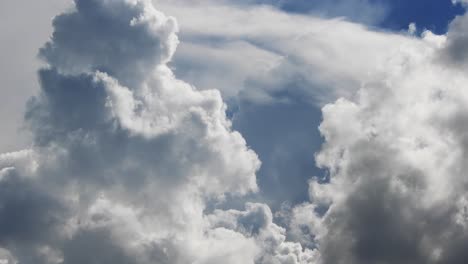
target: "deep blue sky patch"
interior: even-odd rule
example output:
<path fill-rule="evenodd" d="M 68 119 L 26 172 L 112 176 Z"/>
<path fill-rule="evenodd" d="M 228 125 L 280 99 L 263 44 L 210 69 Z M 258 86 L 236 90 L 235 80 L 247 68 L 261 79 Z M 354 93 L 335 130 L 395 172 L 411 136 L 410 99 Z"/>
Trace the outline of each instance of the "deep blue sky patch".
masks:
<path fill-rule="evenodd" d="M 446 33 L 448 23 L 456 16 L 463 14 L 464 8 L 460 5 L 453 5 L 451 0 L 357 0 L 353 1 L 333 0 L 326 1 L 308 0 L 289 0 L 283 1 L 273 0 L 268 2 L 273 3 L 282 9 L 289 12 L 321 14 L 330 17 L 346 17 L 352 21 L 364 23 L 383 28 L 397 31 L 407 29 L 409 24 L 415 22 L 420 29 L 428 29 L 438 34 Z M 369 17 L 369 14 L 373 15 L 378 17 Z"/>
<path fill-rule="evenodd" d="M 446 32 L 448 24 L 452 21 L 455 16 L 460 15 L 464 13 L 464 8 L 459 5 L 453 5 L 450 0 L 386 0 L 389 5 L 389 12 L 387 17 L 380 26 L 395 30 L 406 29 L 410 23 L 414 22 L 421 29 L 428 29 L 437 34 L 442 34 Z"/>

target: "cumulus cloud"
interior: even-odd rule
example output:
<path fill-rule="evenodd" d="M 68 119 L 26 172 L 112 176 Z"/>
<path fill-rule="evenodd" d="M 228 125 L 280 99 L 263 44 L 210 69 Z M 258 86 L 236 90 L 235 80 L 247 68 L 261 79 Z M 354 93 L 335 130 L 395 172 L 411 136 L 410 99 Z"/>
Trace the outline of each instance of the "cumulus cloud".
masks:
<path fill-rule="evenodd" d="M 467 257 L 464 249 L 467 245 L 466 214 L 466 135 L 463 123 L 466 117 L 466 89 L 467 77 L 460 73 L 465 67 L 439 58 L 453 55 L 453 42 L 464 39 L 459 30 L 464 17 L 457 19 L 451 26 L 447 36 L 436 36 L 429 32 L 423 34 L 423 42 L 418 45 L 402 45 L 399 52 L 390 54 L 380 73 L 363 80 L 363 84 L 354 97 L 340 99 L 323 107 L 323 119 L 320 130 L 326 141 L 316 158 L 319 165 L 329 170 L 330 179 L 327 183 L 311 181 L 310 194 L 312 203 L 295 208 L 291 223 L 296 235 L 305 236 L 311 231 L 321 255 L 321 263 L 463 263 Z M 464 60 L 459 55 L 454 60 Z M 302 232 L 301 227 L 308 227 Z"/>
<path fill-rule="evenodd" d="M 254 237 L 261 249 L 261 253 L 255 263 L 268 264 L 282 264 L 305 263 L 317 263 L 319 256 L 317 251 L 307 248 L 303 248 L 301 244 L 296 242 L 286 242 L 285 229 L 273 223 L 273 216 L 271 210 L 267 205 L 261 204 L 247 203 L 245 211 L 231 210 L 226 211 L 216 210 L 213 214 L 208 216 L 210 224 L 218 229 L 222 229 L 235 230 L 249 237 Z"/>
<path fill-rule="evenodd" d="M 56 17 L 53 22 L 54 31 L 49 42 L 41 49 L 40 55 L 48 65 L 38 72 L 42 91 L 27 104 L 26 121 L 34 136 L 34 147 L 30 150 L 0 155 L 1 174 L 0 239 L 5 255 L 22 263 L 235 263 L 253 263 L 263 256 L 263 240 L 257 239 L 258 233 L 246 233 L 234 228 L 219 228 L 212 224 L 205 212 L 206 201 L 221 198 L 226 194 L 243 195 L 257 190 L 255 173 L 260 165 L 258 158 L 238 132 L 233 131 L 225 113 L 226 108 L 217 90 L 200 90 L 176 78 L 166 64 L 171 58 L 178 44 L 176 20 L 154 9 L 149 1 L 122 1 L 75 0 L 73 9 Z M 256 218 L 263 219 L 272 225 L 271 212 L 263 205 L 264 210 L 246 220 L 256 222 Z M 296 244 L 290 254 L 302 254 L 302 248 Z M 288 242 L 280 238 L 277 246 Z"/>

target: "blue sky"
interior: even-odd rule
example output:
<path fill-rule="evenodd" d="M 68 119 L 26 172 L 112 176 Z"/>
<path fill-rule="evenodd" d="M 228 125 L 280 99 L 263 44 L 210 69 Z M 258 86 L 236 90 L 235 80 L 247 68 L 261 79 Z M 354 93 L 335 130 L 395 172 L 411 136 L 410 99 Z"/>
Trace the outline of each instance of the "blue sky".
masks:
<path fill-rule="evenodd" d="M 459 4 L 454 6 L 450 0 L 387 0 L 385 2 L 388 7 L 389 12 L 383 23 L 379 24 L 379 26 L 386 28 L 398 30 L 399 29 L 405 29 L 409 23 L 416 23 L 419 28 L 426 28 L 438 34 L 446 33 L 448 24 L 455 16 L 464 14 L 464 9 Z"/>
<path fill-rule="evenodd" d="M 286 11 L 293 12 L 304 13 L 322 11 L 324 8 L 330 16 L 345 16 L 350 18 L 355 21 L 366 21 L 363 17 L 368 13 L 359 10 L 349 13 L 349 9 L 339 9 L 337 3 L 346 2 L 351 2 L 355 6 L 366 5 L 383 8 L 385 11 L 378 17 L 374 20 L 369 22 L 375 26 L 391 30 L 402 30 L 406 29 L 410 23 L 416 23 L 419 28 L 425 28 L 439 34 L 446 32 L 448 23 L 456 16 L 464 13 L 464 9 L 459 5 L 453 5 L 451 0 L 390 0 L 330 1 L 302 0 L 284 0 L 276 4 Z"/>

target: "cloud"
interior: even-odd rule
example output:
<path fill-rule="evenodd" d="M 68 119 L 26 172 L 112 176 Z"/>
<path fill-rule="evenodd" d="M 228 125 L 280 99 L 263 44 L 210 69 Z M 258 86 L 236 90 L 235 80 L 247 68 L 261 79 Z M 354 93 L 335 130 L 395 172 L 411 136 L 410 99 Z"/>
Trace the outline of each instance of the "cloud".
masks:
<path fill-rule="evenodd" d="M 234 115 L 233 128 L 241 132 L 249 144 L 254 147 L 264 162 L 259 174 L 259 183 L 267 200 L 278 205 L 284 199 L 299 201 L 306 199 L 307 188 L 306 181 L 310 176 L 320 174 L 311 161 L 321 141 L 316 128 L 319 122 L 320 106 L 343 95 L 349 96 L 358 88 L 364 72 L 372 73 L 374 66 L 372 62 L 382 51 L 398 47 L 385 40 L 386 35 L 368 31 L 365 27 L 339 20 L 330 21 L 309 16 L 287 13 L 275 8 L 247 3 L 192 1 L 190 5 L 186 2 L 158 1 L 158 7 L 182 20 L 180 37 L 182 41 L 170 65 L 177 77 L 195 85 L 199 89 L 219 89 L 228 107 L 228 115 Z M 51 59 L 62 64 L 62 70 L 83 67 L 91 57 L 81 54 L 92 46 L 83 44 L 95 39 L 111 37 L 112 31 L 98 27 L 92 32 L 79 30 L 78 25 L 74 25 L 74 32 L 80 32 L 82 41 L 76 41 L 65 48 L 60 42 L 74 38 L 78 33 L 71 35 L 65 30 L 55 33 L 55 47 L 45 47 L 41 53 L 43 57 L 53 48 L 57 51 Z M 127 45 L 123 42 L 118 45 L 104 44 L 99 56 L 93 56 L 96 70 L 110 71 L 108 64 L 116 65 L 120 75 L 125 71 L 118 58 L 108 58 L 110 51 L 119 49 Z M 69 55 L 60 55 L 59 50 L 74 49 L 81 55 L 74 59 Z M 355 50 L 367 50 L 367 54 L 342 52 L 350 42 Z M 268 122 L 280 112 L 285 113 L 282 120 L 289 123 Z M 128 69 L 146 67 L 144 59 Z M 120 86 L 134 87 L 122 82 L 131 82 L 129 78 L 120 78 Z M 138 52 L 128 50 L 126 56 L 134 55 L 138 58 Z M 258 127 L 249 124 L 258 117 Z M 74 16 L 63 16 L 62 20 L 70 21 Z M 302 128 L 302 116 L 308 120 Z M 357 37 L 345 35 L 355 31 Z M 242 26 L 245 21 L 250 21 L 248 27 Z M 72 68 L 67 61 L 73 61 Z M 361 49 L 361 45 L 367 45 L 365 49 Z M 379 42 L 386 44 L 381 48 Z M 346 67 L 352 63 L 355 67 Z M 258 132 L 267 128 L 267 132 Z M 271 136 L 271 142 L 265 142 Z M 301 191 L 293 190 L 300 187 Z"/>
<path fill-rule="evenodd" d="M 54 18 L 54 33 L 39 54 L 47 65 L 38 72 L 42 91 L 27 104 L 26 121 L 35 138 L 32 149 L 0 155 L 0 256 L 22 263 L 255 263 L 274 264 L 307 263 L 464 263 L 467 240 L 467 205 L 465 171 L 467 139 L 465 122 L 467 100 L 463 53 L 465 17 L 453 22 L 446 37 L 426 32 L 420 37 L 370 30 L 363 26 L 341 20 L 327 20 L 283 12 L 269 7 L 201 6 L 172 6 L 163 2 L 161 6 L 181 19 L 182 56 L 173 58 L 178 42 L 176 20 L 154 9 L 149 0 L 75 0 L 75 8 Z M 313 135 L 318 107 L 323 106 L 320 130 L 324 143 L 316 158 L 317 164 L 330 175 L 313 178 L 312 150 L 307 147 L 320 144 Z M 280 197 L 269 206 L 261 203 L 243 203 L 261 187 L 266 199 Z M 267 166 L 256 178 L 261 161 L 236 128 L 252 141 Z M 237 199 L 243 206 L 225 209 L 224 199 Z M 277 208 L 282 201 L 290 199 L 301 204 Z M 308 192 L 311 201 L 304 202 L 306 178 L 310 178 Z M 179 75 L 194 82 L 199 89 L 181 80 Z M 293 170 L 290 164 L 304 164 L 300 169 Z M 273 176 L 278 180 L 274 184 L 266 177 Z M 301 195 L 292 195 L 302 185 Z M 219 85 L 221 91 L 208 89 Z M 310 114 L 310 124 L 303 124 Z"/>
<path fill-rule="evenodd" d="M 225 194 L 244 195 L 257 190 L 255 173 L 260 165 L 258 158 L 238 132 L 233 131 L 225 113 L 226 108 L 217 90 L 199 90 L 176 78 L 167 65 L 177 45 L 177 24 L 174 19 L 156 11 L 148 1 L 89 1 L 75 0 L 75 8 L 54 18 L 54 32 L 49 42 L 41 49 L 40 54 L 48 66 L 39 71 L 41 90 L 27 105 L 26 121 L 34 136 L 34 146 L 30 151 L 2 154 L 0 162 L 2 177 L 0 188 L 4 189 L 0 217 L 4 228 L 0 230 L 0 240 L 10 254 L 21 263 L 101 263 L 111 261 L 115 263 L 220 263 L 254 263 L 262 254 L 262 240 L 256 239 L 257 234 L 247 234 L 236 230 L 214 228 L 208 222 L 204 211 L 208 199 L 221 199 Z M 266 220 L 271 224 L 271 217 Z"/>
<path fill-rule="evenodd" d="M 452 50 L 452 41 L 459 41 L 459 25 L 464 19 L 460 18 L 451 25 L 448 36 L 435 36 L 428 31 L 423 34 L 422 42 L 417 45 L 401 45 L 398 53 L 390 54 L 380 73 L 363 80 L 363 84 L 354 97 L 340 99 L 323 107 L 323 121 L 319 129 L 326 140 L 316 158 L 319 166 L 328 169 L 330 174 L 330 182 L 311 181 L 310 194 L 312 203 L 297 207 L 291 219 L 293 235 L 305 237 L 310 233 L 321 255 L 321 263 L 462 263 L 467 254 L 461 249 L 467 246 L 465 165 L 466 157 L 466 135 L 463 124 L 466 117 L 466 93 L 464 87 L 468 79 L 460 72 L 464 66 L 455 66 L 439 59 Z M 300 227 L 308 227 L 304 232 Z"/>
<path fill-rule="evenodd" d="M 63 73 L 69 73 L 73 74 L 96 70 L 109 72 L 120 81 L 126 85 L 139 85 L 139 83 L 131 83 L 143 79 L 156 65 L 166 63 L 172 56 L 178 41 L 175 35 L 177 31 L 177 24 L 173 18 L 167 18 L 161 13 L 153 11 L 151 16 L 141 13 L 144 3 L 138 2 L 131 4 L 125 2 L 110 3 L 106 1 L 77 1 L 75 5 L 77 12 L 63 14 L 55 17 L 53 22 L 54 30 L 51 41 L 46 44 L 40 51 L 40 56 L 45 58 L 47 62 L 56 67 Z"/>
<path fill-rule="evenodd" d="M 226 229 L 235 230 L 249 236 L 253 236 L 259 245 L 261 245 L 261 255 L 255 263 L 267 264 L 278 264 L 307 263 L 317 263 L 319 256 L 317 251 L 302 247 L 300 243 L 286 241 L 285 230 L 273 222 L 273 216 L 271 211 L 268 206 L 261 204 L 247 203 L 245 211 L 231 210 L 226 211 L 216 210 L 213 214 L 208 216 L 211 225 L 219 229 Z"/>
<path fill-rule="evenodd" d="M 0 211 L 2 256 L 21 263 L 179 263 L 313 263 L 317 258 L 317 251 L 302 247 L 299 243 L 287 241 L 285 229 L 273 223 L 273 214 L 266 204 L 247 204 L 245 211 L 207 210 L 209 201 L 222 201 L 225 195 L 237 197 L 258 191 L 255 173 L 259 169 L 260 161 L 239 133 L 233 130 L 220 93 L 216 90 L 200 90 L 176 78 L 168 65 L 178 43 L 176 20 L 155 10 L 149 1 L 93 1 L 75 0 L 75 8 L 54 18 L 54 31 L 49 42 L 39 51 L 46 65 L 39 72 L 41 91 L 27 103 L 25 120 L 34 137 L 32 149 L 0 155 Z M 230 219 L 232 225 L 228 227 L 223 219 Z"/>
<path fill-rule="evenodd" d="M 266 202 L 276 211 L 284 201 L 299 203 L 307 200 L 307 180 L 313 177 L 321 177 L 324 173 L 314 166 L 314 153 L 319 151 L 322 140 L 317 128 L 321 119 L 320 107 L 341 97 L 351 98 L 369 76 L 378 74 L 388 58 L 387 53 L 398 54 L 402 45 L 423 45 L 419 39 L 402 34 L 374 31 L 365 26 L 338 19 L 324 19 L 314 16 L 288 13 L 269 6 L 253 5 L 249 6 L 224 3 L 194 3 L 182 5 L 169 1 L 159 1 L 161 9 L 180 18 L 180 50 L 170 64 L 177 76 L 194 84 L 201 89 L 217 87 L 228 105 L 234 128 L 241 132 L 250 146 L 255 149 L 262 161 L 262 166 L 258 173 L 258 183 L 260 187 L 259 200 Z"/>

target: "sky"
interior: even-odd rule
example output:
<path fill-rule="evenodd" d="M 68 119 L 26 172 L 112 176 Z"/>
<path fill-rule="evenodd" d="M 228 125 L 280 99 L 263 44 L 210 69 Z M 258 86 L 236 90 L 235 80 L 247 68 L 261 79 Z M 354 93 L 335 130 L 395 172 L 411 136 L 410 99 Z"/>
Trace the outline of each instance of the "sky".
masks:
<path fill-rule="evenodd" d="M 294 0 L 53 0 L 43 1 L 9 0 L 0 2 L 0 79 L 1 83 L 0 114 L 3 129 L 0 138 L 0 260 L 20 264 L 130 263 L 205 264 L 310 264 L 465 263 L 468 240 L 468 205 L 466 169 L 468 148 L 467 117 L 468 18 L 465 0 L 340 0 L 318 1 Z"/>
<path fill-rule="evenodd" d="M 428 29 L 437 34 L 442 34 L 446 32 L 448 24 L 457 15 L 461 15 L 465 12 L 461 4 L 454 5 L 451 0 L 415 0 L 411 1 L 399 0 L 362 0 L 352 1 L 348 0 L 344 1 L 337 0 L 333 1 L 320 1 L 295 0 L 291 1 L 272 1 L 277 5 L 284 10 L 288 12 L 307 13 L 329 16 L 341 16 L 357 22 L 363 22 L 369 25 L 389 30 L 405 30 L 411 22 L 418 25 L 422 28 Z M 354 6 L 355 9 L 349 9 Z"/>

